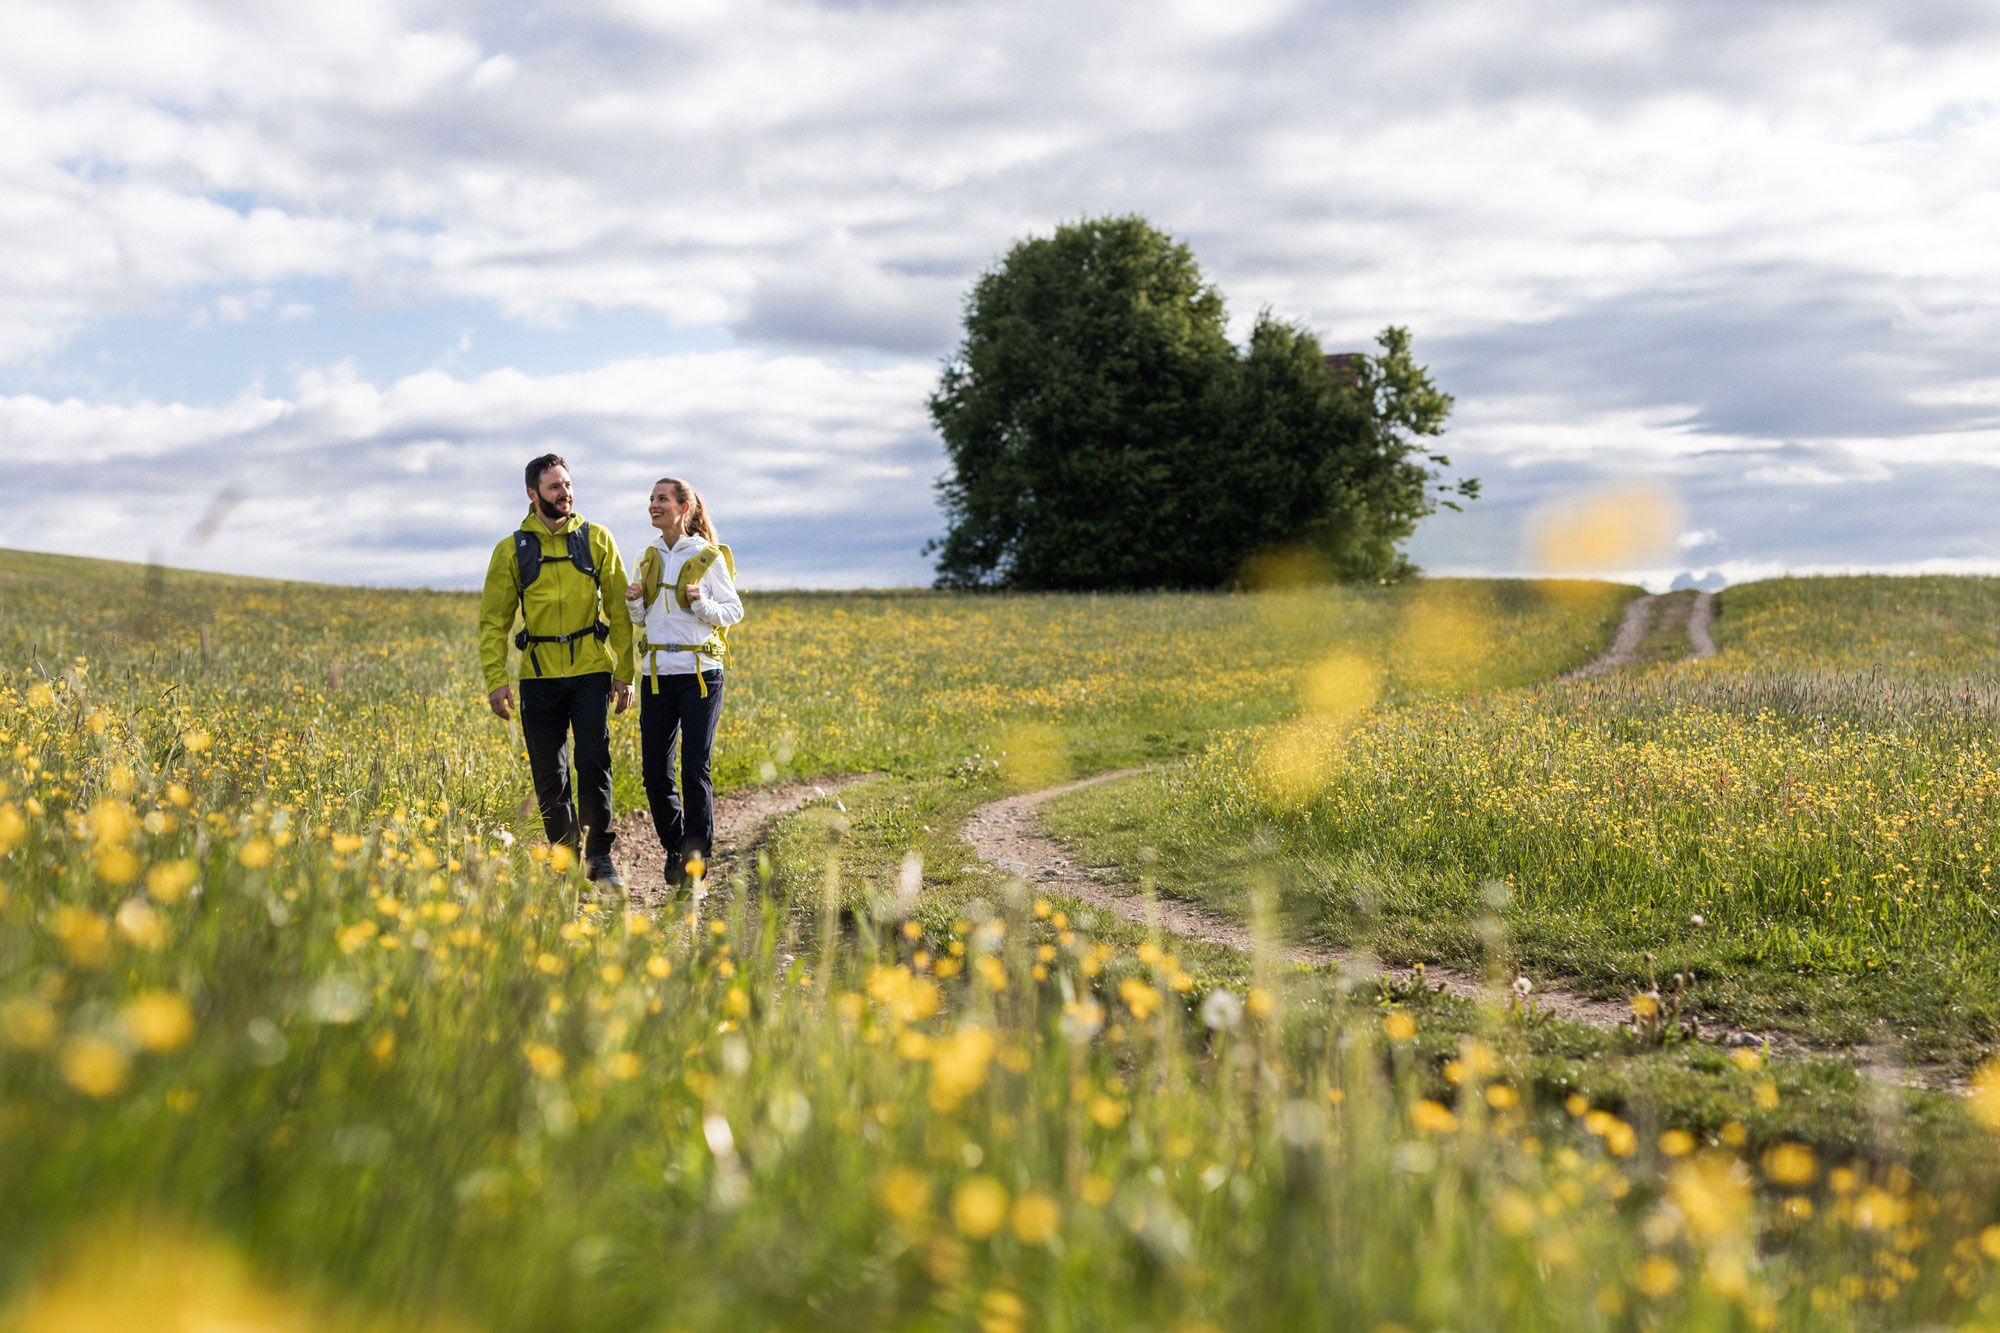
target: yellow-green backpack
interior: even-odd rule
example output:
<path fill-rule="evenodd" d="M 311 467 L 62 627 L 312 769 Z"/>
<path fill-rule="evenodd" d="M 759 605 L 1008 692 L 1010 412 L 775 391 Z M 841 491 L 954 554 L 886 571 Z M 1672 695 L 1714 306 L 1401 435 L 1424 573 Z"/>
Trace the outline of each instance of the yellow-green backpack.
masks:
<path fill-rule="evenodd" d="M 736 573 L 732 550 L 726 545 L 710 543 L 683 562 L 672 587 L 676 603 L 682 610 L 692 610 L 687 588 L 699 581 L 719 558 L 723 559 L 733 581 Z M 658 683 L 657 653 L 662 652 L 700 652 L 726 663 L 729 659 L 728 627 L 715 627 L 707 640 L 698 644 L 654 644 L 642 638 L 638 652 L 652 655 L 651 688 L 657 693 Z M 639 573 L 644 607 L 650 608 L 664 587 L 663 562 L 659 548 L 649 545 L 641 557 Z M 703 698 L 708 692 L 705 678 L 697 671 L 698 689 Z"/>

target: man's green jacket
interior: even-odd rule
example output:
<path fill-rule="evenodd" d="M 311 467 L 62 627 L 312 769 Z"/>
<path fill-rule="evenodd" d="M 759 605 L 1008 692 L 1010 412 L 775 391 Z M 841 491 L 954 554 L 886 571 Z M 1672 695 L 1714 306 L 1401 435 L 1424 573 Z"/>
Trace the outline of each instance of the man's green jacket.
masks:
<path fill-rule="evenodd" d="M 532 508 L 520 528 L 540 535 L 544 559 L 523 600 L 511 532 L 496 545 L 489 565 L 480 604 L 480 660 L 489 694 L 509 684 L 507 661 L 519 607 L 524 613 L 528 633 L 540 636 L 564 635 L 591 627 L 601 619 L 610 626 L 608 640 L 586 635 L 570 645 L 532 645 L 539 672 L 524 659 L 522 673 L 526 677 L 566 677 L 609 671 L 617 682 L 630 683 L 634 675 L 633 627 L 623 604 L 629 578 L 613 536 L 599 524 L 590 526 L 589 541 L 598 576 L 594 582 L 568 562 L 567 535 L 584 521 L 574 514 L 551 530 Z"/>

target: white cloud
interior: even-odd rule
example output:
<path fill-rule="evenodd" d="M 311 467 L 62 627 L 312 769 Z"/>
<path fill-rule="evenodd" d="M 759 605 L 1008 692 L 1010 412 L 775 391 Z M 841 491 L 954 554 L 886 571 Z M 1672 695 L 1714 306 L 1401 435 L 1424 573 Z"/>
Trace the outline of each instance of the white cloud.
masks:
<path fill-rule="evenodd" d="M 37 459 L 37 474 L 52 497 L 95 492 L 87 506 L 56 498 L 65 520 L 52 528 L 44 511 L 0 517 L 0 542 L 137 560 L 190 526 L 220 492 L 243 496 L 208 555 L 235 569 L 338 581 L 404 581 L 463 586 L 483 573 L 485 555 L 525 508 L 518 469 L 535 453 L 554 448 L 572 459 L 583 510 L 631 546 L 645 539 L 644 496 L 656 476 L 670 472 L 698 485 L 764 585 L 847 583 L 868 572 L 906 582 L 921 571 L 916 549 L 934 525 L 930 495 L 932 457 L 921 414 L 926 372 L 919 368 L 855 370 L 819 358 L 730 352 L 622 361 L 575 375 L 531 375 L 509 369 L 466 379 L 435 370 L 376 385 L 342 364 L 307 372 L 284 397 L 251 394 L 210 409 L 153 403 L 111 405 L 19 395 L 0 399 L 0 452 Z M 849 530 L 873 524 L 901 542 L 857 555 Z M 814 553 L 839 551 L 859 562 L 846 570 Z M 106 475 L 121 478 L 114 493 L 92 483 Z M 801 547 L 796 534 L 817 531 L 818 541 Z"/>
<path fill-rule="evenodd" d="M 637 311 L 741 341 L 739 361 L 626 361 L 591 373 L 412 377 L 381 384 L 333 368 L 304 377 L 289 395 L 202 407 L 7 399 L 2 439 L 37 421 L 109 461 L 231 445 L 243 458 L 320 458 L 344 443 L 384 466 L 404 448 L 428 477 L 477 441 L 578 421 L 621 468 L 700 421 L 745 441 L 743 513 L 821 512 L 793 479 L 837 471 L 924 500 L 921 402 L 971 279 L 1020 235 L 1087 213 L 1138 209 L 1192 243 L 1242 323 L 1266 304 L 1354 347 L 1388 321 L 1411 323 L 1462 400 L 1450 449 L 1483 475 L 1497 515 L 1564 478 L 1663 470 L 1789 497 L 1932 468 L 1975 467 L 1997 446 L 1989 349 L 2000 334 L 1999 179 L 1999 16 L 1943 1 L 1732 4 L 1719 0 L 1430 0 L 1394 7 L 1273 0 L 1173 0 L 1156 6 L 993 0 L 948 5 L 604 0 L 538 16 L 456 0 L 216 7 L 188 0 L 17 0 L 0 53 L 1 366 L 32 369 L 107 320 L 136 313 L 306 337 L 330 303 L 285 290 L 310 279 L 392 306 L 470 300 L 539 327 L 582 328 L 603 311 Z M 92 485 L 144 487 L 140 474 L 107 471 Z M 808 405 L 789 375 L 837 407 Z"/>

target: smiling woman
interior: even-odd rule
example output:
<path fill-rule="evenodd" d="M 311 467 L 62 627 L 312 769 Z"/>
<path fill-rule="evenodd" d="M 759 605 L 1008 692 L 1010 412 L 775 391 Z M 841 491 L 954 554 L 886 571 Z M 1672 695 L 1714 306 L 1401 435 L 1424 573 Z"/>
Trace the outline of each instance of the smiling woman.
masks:
<path fill-rule="evenodd" d="M 641 632 L 638 650 L 644 667 L 641 697 L 641 754 L 643 778 L 654 826 L 665 856 L 665 881 L 670 895 L 690 886 L 699 895 L 706 866 L 713 858 L 715 827 L 712 753 L 723 704 L 729 630 L 743 620 L 744 606 L 734 583 L 734 556 L 720 542 L 702 497 L 684 481 L 668 476 L 655 483 L 647 506 L 658 535 L 642 556 L 638 578 L 625 590 L 629 616 Z M 679 789 L 672 777 L 677 742 L 680 748 Z"/>

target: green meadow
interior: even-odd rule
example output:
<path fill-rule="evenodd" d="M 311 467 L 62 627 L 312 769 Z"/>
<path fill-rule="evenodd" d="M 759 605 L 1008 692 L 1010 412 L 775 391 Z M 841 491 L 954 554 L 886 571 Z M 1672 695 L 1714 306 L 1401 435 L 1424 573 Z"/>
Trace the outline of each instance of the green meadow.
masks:
<path fill-rule="evenodd" d="M 0 1230 L 0 1320 L 28 1329 L 192 1324 L 322 1328 L 1849 1328 L 2000 1321 L 2000 1183 L 1991 1166 L 2000 1082 L 1984 1076 L 1992 954 L 1983 937 L 1993 589 L 1980 580 L 1780 582 L 1729 590 L 1712 662 L 1654 661 L 1589 683 L 1550 683 L 1598 652 L 1634 590 L 1605 585 L 1432 581 L 1387 588 L 1122 597 L 749 593 L 717 759 L 723 789 L 854 774 L 864 780 L 780 823 L 698 912 L 637 911 L 554 867 L 531 831 L 519 738 L 484 710 L 470 596 L 284 584 L 0 552 Z M 974 863 L 958 832 L 984 802 L 1124 764 L 1150 771 L 1064 800 L 1050 823 L 1113 878 L 1309 936 L 1495 976 L 1483 1004 L 1176 940 L 1027 888 Z M 1688 1005 L 1786 1033 L 1803 1057 L 1561 1023 L 1505 1000 L 1512 972 L 1618 998 L 1691 970 Z M 1856 1073 L 1843 1048 L 1866 1040 L 1970 1087 L 1911 1091 Z M 613 726 L 621 808 L 637 795 L 636 717 Z"/>

